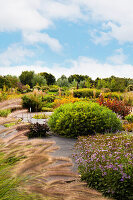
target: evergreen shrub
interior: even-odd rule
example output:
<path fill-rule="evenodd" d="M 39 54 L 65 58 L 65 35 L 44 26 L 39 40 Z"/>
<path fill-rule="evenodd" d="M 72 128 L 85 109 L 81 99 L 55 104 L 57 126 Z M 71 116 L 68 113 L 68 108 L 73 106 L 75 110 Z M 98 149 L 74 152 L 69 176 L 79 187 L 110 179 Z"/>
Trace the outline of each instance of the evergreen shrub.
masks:
<path fill-rule="evenodd" d="M 74 102 L 76 103 L 71 103 L 62 105 L 54 111 L 54 112 L 50 117 L 48 122 L 49 126 L 53 132 L 57 133 L 57 134 L 69 137 L 76 137 L 82 135 L 94 134 L 97 133 L 114 132 L 121 129 L 121 123 L 119 119 L 117 117 L 115 113 L 114 113 L 109 109 L 103 106 L 98 105 L 97 103 L 79 102 Z"/>

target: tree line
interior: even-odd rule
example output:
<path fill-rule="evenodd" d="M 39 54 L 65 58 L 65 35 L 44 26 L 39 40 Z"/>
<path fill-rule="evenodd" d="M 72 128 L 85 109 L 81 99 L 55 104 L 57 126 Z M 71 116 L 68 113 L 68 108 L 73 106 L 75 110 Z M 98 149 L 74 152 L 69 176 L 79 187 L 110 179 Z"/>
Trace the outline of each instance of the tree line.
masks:
<path fill-rule="evenodd" d="M 37 85 L 41 86 L 50 85 L 59 85 L 57 86 L 62 87 L 69 88 L 67 87 L 86 88 L 95 88 L 99 89 L 103 88 L 107 88 L 111 91 L 113 92 L 115 91 L 119 91 L 123 92 L 125 89 L 132 90 L 133 92 L 133 79 L 129 78 L 123 78 L 112 76 L 108 78 L 99 78 L 99 77 L 94 80 L 92 80 L 92 78 L 87 75 L 77 75 L 79 74 L 70 75 L 68 78 L 64 75 L 63 75 L 59 78 L 56 80 L 55 76 L 50 73 L 44 72 L 36 74 L 35 73 L 34 71 L 23 71 L 19 77 L 8 75 L 4 76 L 0 76 L 0 88 L 2 88 L 5 86 L 8 88 L 14 88 L 27 85 L 31 87 L 29 88 L 32 88 Z"/>

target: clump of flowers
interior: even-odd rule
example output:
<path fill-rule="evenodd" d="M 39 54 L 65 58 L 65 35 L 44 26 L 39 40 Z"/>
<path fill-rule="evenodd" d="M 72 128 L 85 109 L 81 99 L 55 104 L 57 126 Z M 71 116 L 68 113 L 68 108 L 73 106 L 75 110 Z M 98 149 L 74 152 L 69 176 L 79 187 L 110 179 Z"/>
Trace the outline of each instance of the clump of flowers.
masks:
<path fill-rule="evenodd" d="M 54 100 L 54 107 L 56 108 L 63 104 L 72 103 L 73 103 L 81 101 L 79 98 L 75 98 L 71 96 L 66 97 L 60 98 Z"/>
<path fill-rule="evenodd" d="M 116 99 L 111 99 L 110 97 L 108 98 L 104 98 L 102 95 L 102 93 L 97 100 L 97 104 L 98 103 L 101 105 L 107 106 L 107 107 L 116 113 L 122 116 L 123 118 L 131 112 L 131 107 L 127 106 L 126 105 L 124 102 Z"/>
<path fill-rule="evenodd" d="M 112 197 L 118 200 L 123 199 L 128 199 L 126 200 L 132 199 L 133 183 L 133 135 L 116 134 L 118 135 L 100 135 L 85 137 L 79 137 L 78 141 L 75 147 L 76 152 L 74 155 L 76 162 L 78 163 L 79 171 L 81 174 L 81 179 L 87 181 L 89 187 L 95 188 L 103 193 L 104 195 Z"/>
<path fill-rule="evenodd" d="M 125 123 L 123 124 L 123 128 L 125 131 L 132 132 L 133 130 L 133 123 Z"/>

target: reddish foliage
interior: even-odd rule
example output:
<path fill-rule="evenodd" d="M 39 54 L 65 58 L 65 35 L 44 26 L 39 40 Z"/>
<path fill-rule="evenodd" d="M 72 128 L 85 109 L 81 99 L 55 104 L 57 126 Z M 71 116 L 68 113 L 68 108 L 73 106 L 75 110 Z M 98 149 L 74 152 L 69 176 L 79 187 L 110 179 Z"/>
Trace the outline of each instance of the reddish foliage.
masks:
<path fill-rule="evenodd" d="M 118 114 L 122 116 L 123 118 L 131 112 L 132 108 L 128 106 L 126 106 L 124 102 L 116 99 L 106 98 L 104 98 L 101 94 L 97 100 L 97 104 L 98 103 L 101 105 L 106 106 L 113 111 Z"/>

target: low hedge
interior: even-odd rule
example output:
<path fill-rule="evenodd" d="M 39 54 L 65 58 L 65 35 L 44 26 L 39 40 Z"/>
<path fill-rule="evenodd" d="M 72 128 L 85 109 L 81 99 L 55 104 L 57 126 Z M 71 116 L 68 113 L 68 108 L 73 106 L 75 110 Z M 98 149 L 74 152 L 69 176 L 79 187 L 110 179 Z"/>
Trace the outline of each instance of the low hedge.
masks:
<path fill-rule="evenodd" d="M 74 102 L 76 103 L 71 103 L 62 105 L 54 111 L 54 112 L 50 117 L 48 123 L 52 131 L 60 135 L 66 136 L 69 137 L 76 137 L 82 135 L 94 134 L 97 133 L 114 132 L 121 129 L 121 123 L 119 119 L 117 117 L 115 113 L 114 113 L 109 109 L 103 106 L 98 105 L 97 103 L 79 102 Z"/>
<path fill-rule="evenodd" d="M 98 96 L 99 96 L 101 91 L 100 90 L 85 88 L 81 89 L 77 89 L 73 91 L 73 96 L 75 97 L 82 98 L 83 96 L 83 98 L 87 97 L 92 98 L 98 98 Z"/>

